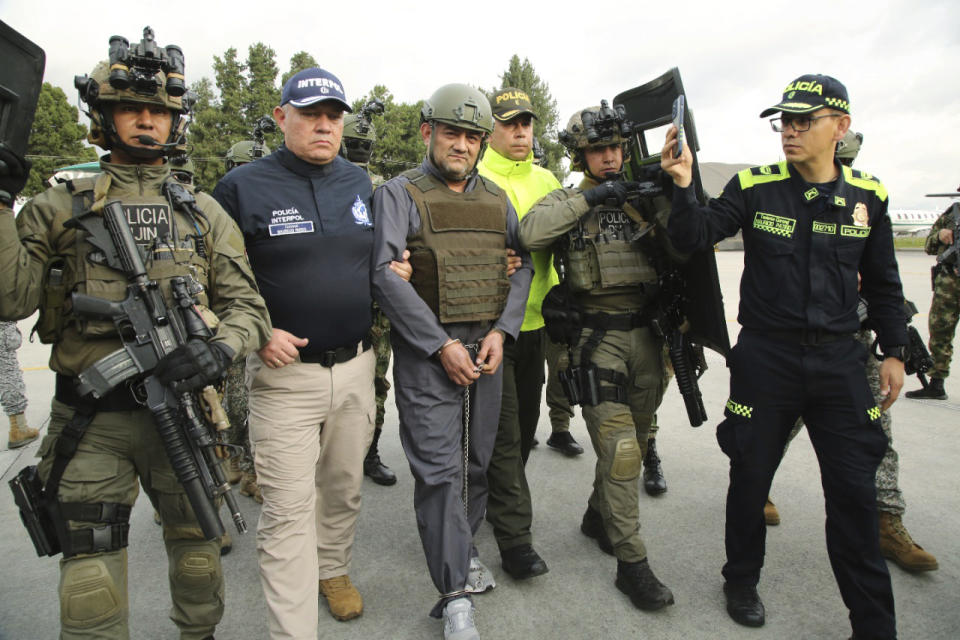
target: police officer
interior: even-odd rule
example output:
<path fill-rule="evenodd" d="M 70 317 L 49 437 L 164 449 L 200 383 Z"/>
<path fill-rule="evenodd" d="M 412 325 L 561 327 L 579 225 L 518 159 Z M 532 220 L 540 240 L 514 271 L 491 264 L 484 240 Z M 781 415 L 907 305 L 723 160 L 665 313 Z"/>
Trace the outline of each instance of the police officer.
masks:
<path fill-rule="evenodd" d="M 101 175 L 60 184 L 29 201 L 15 221 L 8 211 L 0 212 L 0 269 L 5 275 L 0 300 L 0 318 L 25 318 L 39 307 L 38 333 L 43 342 L 52 344 L 50 367 L 57 375 L 48 433 L 40 447 L 39 477 L 45 482 L 54 469 L 62 473 L 56 497 L 66 529 L 59 541 L 63 551 L 59 580 L 61 638 L 128 638 L 128 621 L 126 545 L 130 510 L 141 486 L 162 517 L 173 605 L 169 614 L 184 639 L 210 638 L 223 612 L 224 587 L 217 540 L 205 540 L 183 489 L 175 477 L 151 415 L 136 398 L 132 387 L 124 383 L 94 402 L 92 419 L 78 442 L 72 431 L 89 411 L 89 396 L 79 396 L 77 375 L 100 358 L 122 348 L 112 322 L 77 317 L 69 303 L 69 293 L 77 291 L 115 300 L 125 296 L 125 276 L 106 265 L 82 232 L 65 227 L 72 217 L 102 208 L 105 202 L 119 200 L 127 213 L 131 229 L 146 257 L 147 272 L 172 307 L 171 278 L 197 279 L 204 290 L 198 296 L 220 319 L 213 339 L 173 351 L 156 369 L 157 378 L 167 383 L 191 376 L 201 385 L 219 378 L 229 361 L 264 343 L 269 335 L 269 319 L 245 257 L 242 238 L 232 220 L 208 195 L 195 194 L 200 213 L 175 206 L 165 195 L 171 176 L 164 154 L 184 137 L 186 107 L 174 90 L 179 74 L 138 67 L 136 88 L 109 81 L 110 65 L 105 61 L 76 81 L 91 120 L 90 141 L 110 152 L 100 160 Z M 180 372 L 161 375 L 161 366 Z"/>
<path fill-rule="evenodd" d="M 448 84 L 435 91 L 422 107 L 420 133 L 428 148 L 423 164 L 385 183 L 375 192 L 376 234 L 373 280 L 375 297 L 391 321 L 394 356 L 394 379 L 402 443 L 415 479 L 414 500 L 421 539 L 432 579 L 441 596 L 430 615 L 444 618 L 444 637 L 464 640 L 478 638 L 469 593 L 494 587 L 489 571 L 477 560 L 473 537 L 482 522 L 486 504 L 486 473 L 496 436 L 502 386 L 501 363 L 504 341 L 517 339 L 532 276 L 529 256 L 521 252 L 521 267 L 507 279 L 506 248 L 520 252 L 516 213 L 505 193 L 491 181 L 476 174 L 476 166 L 493 126 L 490 103 L 481 91 L 463 84 Z M 410 248 L 413 279 L 407 284 L 388 266 Z"/>
<path fill-rule="evenodd" d="M 960 273 L 956 266 L 959 262 L 955 262 L 951 265 L 944 264 L 937 266 L 933 280 L 933 297 L 928 317 L 929 337 L 928 345 L 934 362 L 928 385 L 924 388 L 908 391 L 906 397 L 914 399 L 947 400 L 947 395 L 944 388 L 944 380 L 948 377 L 953 351 L 953 340 L 960 313 Z M 950 206 L 933 224 L 926 239 L 924 248 L 927 254 L 940 256 L 958 240 L 953 235 L 957 222 L 954 216 L 959 215 L 957 207 Z"/>
<path fill-rule="evenodd" d="M 583 113 L 598 119 L 600 108 L 592 107 L 574 113 L 561 137 L 572 160 L 571 168 L 585 172 L 580 187 L 553 191 L 532 207 L 520 223 L 523 245 L 530 250 L 552 249 L 555 263 L 572 304 L 580 309 L 580 321 L 574 331 L 570 365 L 590 373 L 590 383 L 580 383 L 581 393 L 595 398 L 583 401 L 583 414 L 597 457 L 594 485 L 581 526 L 583 533 L 598 540 L 600 548 L 618 558 L 616 585 L 639 609 L 656 610 L 674 603 L 673 593 L 653 575 L 639 531 L 638 479 L 650 425 L 663 394 L 662 342 L 649 326 L 649 311 L 654 308 L 658 276 L 648 251 L 633 240 L 643 222 L 635 208 L 625 208 L 628 186 L 619 177 L 623 167 L 625 138 L 620 115 L 595 130 L 595 140 L 589 140 Z"/>
<path fill-rule="evenodd" d="M 532 502 L 524 468 L 538 423 L 544 378 L 546 334 L 540 308 L 547 291 L 557 282 L 557 276 L 550 263 L 549 253 L 533 253 L 534 275 L 520 333 L 516 341 L 504 347 L 502 398 L 498 433 L 488 472 L 489 494 L 486 518 L 493 526 L 505 571 L 516 579 L 524 579 L 547 573 L 547 565 L 532 547 Z M 494 127 L 489 144 L 478 167 L 479 174 L 493 181 L 504 190 L 521 217 L 543 196 L 561 186 L 552 173 L 534 164 L 535 157 L 532 148 L 534 110 L 527 93 L 517 88 L 507 87 L 495 93 L 492 99 Z M 569 440 L 563 443 L 578 446 L 567 431 L 563 433 Z"/>
<path fill-rule="evenodd" d="M 740 171 L 706 207 L 698 207 L 691 184 L 692 156 L 685 145 L 679 159 L 674 157 L 677 132 L 671 127 L 662 154 L 662 167 L 674 178 L 673 209 L 669 222 L 670 236 L 681 250 L 704 250 L 742 228 L 745 252 L 739 321 L 744 328 L 727 361 L 730 372 L 730 397 L 716 438 L 730 461 L 730 483 L 727 497 L 725 586 L 728 613 L 737 622 L 751 627 L 764 625 L 764 609 L 756 589 L 763 563 L 765 532 L 763 506 L 789 432 L 798 417 L 803 417 L 820 465 L 826 504 L 826 534 L 828 553 L 856 638 L 896 638 L 894 604 L 889 575 L 879 549 L 875 475 L 888 442 L 880 426 L 880 413 L 896 399 L 903 381 L 903 351 L 907 341 L 902 289 L 894 255 L 886 189 L 875 177 L 840 164 L 834 157 L 835 146 L 850 128 L 850 103 L 845 86 L 828 75 L 804 75 L 787 85 L 781 102 L 761 112 L 761 117 L 781 113 L 770 122 L 780 134 L 785 162 Z M 884 358 L 879 375 L 884 402 L 878 407 L 865 377 L 866 352 L 853 336 L 858 327 L 858 271 L 872 326 L 876 327 Z"/>
<path fill-rule="evenodd" d="M 385 417 L 385 403 L 390 384 L 386 377 L 390 359 L 390 326 L 388 318 L 374 302 L 374 317 L 370 332 L 372 347 L 376 356 L 375 377 L 374 381 L 376 396 L 376 420 L 373 440 L 363 462 L 363 473 L 376 483 L 385 486 L 395 485 L 397 479 L 396 474 L 383 463 L 379 455 L 378 446 Z M 382 182 L 382 178 L 369 174 L 369 163 L 376 138 L 376 133 L 372 124 L 360 115 L 351 113 L 344 117 L 344 130 L 340 154 L 367 172 L 375 186 Z"/>

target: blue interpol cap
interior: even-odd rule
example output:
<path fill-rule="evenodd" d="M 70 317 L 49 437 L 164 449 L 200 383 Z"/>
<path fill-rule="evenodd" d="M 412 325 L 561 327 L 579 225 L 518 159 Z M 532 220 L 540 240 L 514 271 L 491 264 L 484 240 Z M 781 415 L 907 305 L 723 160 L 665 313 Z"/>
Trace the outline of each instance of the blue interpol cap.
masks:
<path fill-rule="evenodd" d="M 282 93 L 281 106 L 289 103 L 296 107 L 301 108 L 323 101 L 333 100 L 337 102 L 348 112 L 352 112 L 339 79 L 331 73 L 318 67 L 313 67 L 299 72 L 287 80 L 283 88 Z"/>

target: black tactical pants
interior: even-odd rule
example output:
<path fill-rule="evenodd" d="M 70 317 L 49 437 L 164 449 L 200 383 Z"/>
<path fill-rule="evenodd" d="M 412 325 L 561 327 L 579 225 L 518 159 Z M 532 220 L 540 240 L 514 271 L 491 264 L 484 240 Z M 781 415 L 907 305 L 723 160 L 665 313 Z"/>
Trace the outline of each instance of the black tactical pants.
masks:
<path fill-rule="evenodd" d="M 868 352 L 851 337 L 815 346 L 808 346 L 744 329 L 728 360 L 731 390 L 724 421 L 717 428 L 717 440 L 730 461 L 730 483 L 727 496 L 725 540 L 727 557 L 722 573 L 729 583 L 757 585 L 765 553 L 764 505 L 788 435 L 798 416 L 803 418 L 819 462 L 826 503 L 826 539 L 829 558 L 856 637 L 861 638 L 896 638 L 894 604 L 889 574 L 879 548 L 875 485 L 876 471 L 888 444 L 880 425 L 880 414 L 866 380 L 864 365 Z"/>
<path fill-rule="evenodd" d="M 503 370 L 503 386 L 498 431 L 488 470 L 488 488 L 487 519 L 493 526 L 499 549 L 504 550 L 531 543 L 532 502 L 524 468 L 539 418 L 542 390 L 544 382 L 544 357 L 545 329 L 521 332 L 515 342 L 504 346 Z"/>

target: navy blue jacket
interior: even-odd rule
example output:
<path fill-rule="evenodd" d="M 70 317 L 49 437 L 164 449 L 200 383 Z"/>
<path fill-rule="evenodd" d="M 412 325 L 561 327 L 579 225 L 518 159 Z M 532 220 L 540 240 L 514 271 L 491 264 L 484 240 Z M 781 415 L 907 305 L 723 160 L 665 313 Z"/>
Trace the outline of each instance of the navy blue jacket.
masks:
<path fill-rule="evenodd" d="M 742 229 L 744 244 L 744 269 L 741 283 L 739 321 L 744 327 L 759 330 L 808 329 L 850 334 L 861 328 L 858 316 L 858 271 L 862 277 L 861 293 L 868 304 L 869 317 L 878 334 L 882 348 L 907 344 L 902 288 L 894 252 L 886 189 L 871 175 L 838 164 L 841 176 L 829 185 L 810 185 L 785 162 L 741 171 L 725 187 L 722 195 L 701 208 L 695 200 L 692 186 L 682 190 L 674 185 L 673 206 L 667 229 L 677 250 L 688 252 L 705 249 Z"/>
<path fill-rule="evenodd" d="M 365 172 L 339 156 L 327 165 L 315 165 L 301 160 L 284 146 L 274 153 L 232 170 L 218 183 L 213 195 L 234 219 L 243 233 L 249 258 L 261 292 L 267 304 L 273 326 L 310 340 L 300 351 L 305 355 L 314 355 L 322 351 L 355 344 L 367 334 L 371 324 L 370 266 L 374 234 L 371 209 L 372 185 Z"/>

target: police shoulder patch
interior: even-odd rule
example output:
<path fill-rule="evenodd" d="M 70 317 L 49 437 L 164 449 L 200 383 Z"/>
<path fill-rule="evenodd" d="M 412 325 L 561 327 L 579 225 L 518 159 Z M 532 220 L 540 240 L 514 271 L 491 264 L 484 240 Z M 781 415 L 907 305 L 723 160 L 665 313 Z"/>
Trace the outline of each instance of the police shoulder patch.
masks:
<path fill-rule="evenodd" d="M 754 167 L 740 171 L 737 175 L 740 183 L 741 189 L 747 189 L 759 184 L 784 180 L 789 179 L 789 174 L 785 162 L 782 162 L 774 164 Z"/>
<path fill-rule="evenodd" d="M 869 173 L 849 167 L 843 167 L 844 179 L 852 186 L 873 192 L 881 201 L 885 201 L 888 196 L 887 190 L 878 178 Z"/>

